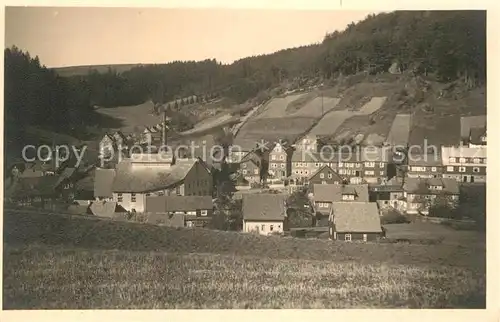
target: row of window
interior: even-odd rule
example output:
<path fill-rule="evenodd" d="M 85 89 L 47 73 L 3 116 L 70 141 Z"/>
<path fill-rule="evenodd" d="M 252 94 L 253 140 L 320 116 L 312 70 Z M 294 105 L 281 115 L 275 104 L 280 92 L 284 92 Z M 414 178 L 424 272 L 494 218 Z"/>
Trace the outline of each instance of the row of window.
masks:
<path fill-rule="evenodd" d="M 455 157 L 450 157 L 449 160 L 450 163 L 469 163 L 482 164 L 486 164 L 486 158 L 465 158 L 463 157 L 459 158 Z"/>
<path fill-rule="evenodd" d="M 363 164 L 358 162 L 353 163 L 349 163 L 339 162 L 338 167 L 342 168 L 342 167 L 349 168 L 360 168 Z M 318 168 L 324 166 L 324 165 L 328 165 L 334 168 L 336 168 L 338 163 L 325 163 L 317 162 L 313 165 Z M 310 167 L 312 164 L 312 162 L 294 162 L 294 167 Z M 369 168 L 373 168 L 376 166 L 376 162 L 364 162 L 364 166 Z M 386 164 L 387 163 L 381 162 L 380 161 L 379 166 L 379 167 L 384 168 Z"/>
<path fill-rule="evenodd" d="M 251 174 L 251 172 L 246 170 L 242 170 L 243 175 Z M 254 175 L 258 175 L 259 173 L 259 169 L 254 169 Z"/>
<path fill-rule="evenodd" d="M 272 168 L 279 168 L 277 167 L 285 168 L 286 164 L 284 163 L 279 164 L 277 163 L 271 163 L 270 166 Z"/>
<path fill-rule="evenodd" d="M 269 231 L 271 231 L 271 233 L 274 229 L 274 225 L 272 223 L 269 227 Z M 266 226 L 265 224 L 261 224 L 260 230 L 263 231 L 265 231 L 265 226 Z M 255 230 L 259 231 L 259 227 L 257 224 L 255 227 Z M 277 228 L 280 229 L 281 227 L 281 225 L 277 225 Z"/>
<path fill-rule="evenodd" d="M 193 186 L 200 187 L 204 187 L 209 185 L 209 181 L 207 180 L 200 180 L 196 181 L 196 184 L 194 184 L 194 182 L 192 186 L 195 187 Z M 192 188 L 191 187 L 191 183 L 188 183 L 187 186 L 188 189 Z"/>
<path fill-rule="evenodd" d="M 463 173 L 465 173 L 467 169 L 466 167 L 461 166 L 459 167 L 458 168 L 458 172 Z M 455 167 L 451 166 L 447 166 L 447 172 L 455 172 Z M 475 173 L 479 173 L 480 172 L 480 168 L 478 167 L 473 167 L 472 171 Z"/>
<path fill-rule="evenodd" d="M 276 159 L 277 161 L 279 156 L 279 160 L 285 160 L 285 156 L 283 155 L 278 155 L 280 156 L 275 155 L 271 155 L 271 160 L 275 161 Z"/>
<path fill-rule="evenodd" d="M 367 170 L 363 173 L 365 173 L 365 175 L 370 175 L 374 176 L 375 175 L 375 171 L 371 170 Z M 383 176 L 384 175 L 384 171 L 379 171 L 379 175 Z"/>

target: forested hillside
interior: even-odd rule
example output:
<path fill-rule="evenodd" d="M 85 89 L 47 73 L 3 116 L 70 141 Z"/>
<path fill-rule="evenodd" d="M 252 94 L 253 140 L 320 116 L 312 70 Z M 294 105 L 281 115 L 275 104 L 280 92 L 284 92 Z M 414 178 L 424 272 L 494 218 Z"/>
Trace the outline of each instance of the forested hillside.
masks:
<path fill-rule="evenodd" d="M 199 62 L 175 62 L 159 65 L 142 65 L 120 73 L 110 69 L 104 73 L 94 72 L 68 77 L 60 77 L 53 71 L 42 66 L 38 60 L 16 48 L 5 49 L 5 114 L 7 139 L 22 138 L 22 129 L 27 125 L 37 125 L 61 131 L 75 131 L 93 122 L 92 106 L 110 107 L 139 104 L 149 99 L 161 103 L 191 95 L 228 97 L 239 103 L 247 100 L 270 88 L 292 83 L 296 86 L 303 86 L 306 82 L 315 83 L 364 71 L 371 73 L 386 72 L 390 66 L 397 62 L 400 72 L 411 71 L 416 74 L 425 74 L 443 82 L 461 79 L 471 88 L 486 83 L 486 11 L 406 11 L 372 15 L 357 24 L 352 23 L 344 31 L 328 34 L 321 44 L 283 50 L 269 55 L 263 55 L 241 59 L 229 65 L 224 65 L 213 59 Z"/>

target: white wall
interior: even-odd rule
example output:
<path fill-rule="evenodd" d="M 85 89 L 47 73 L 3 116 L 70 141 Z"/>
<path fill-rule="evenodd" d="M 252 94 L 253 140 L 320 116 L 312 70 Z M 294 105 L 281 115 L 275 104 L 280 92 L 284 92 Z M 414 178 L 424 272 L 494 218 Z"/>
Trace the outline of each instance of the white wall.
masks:
<path fill-rule="evenodd" d="M 250 221 L 244 220 L 243 223 L 243 231 L 248 233 L 253 232 L 257 232 L 262 235 L 268 235 L 272 233 L 277 233 L 275 232 L 283 233 L 283 221 Z M 271 232 L 271 226 L 273 226 L 273 230 Z"/>

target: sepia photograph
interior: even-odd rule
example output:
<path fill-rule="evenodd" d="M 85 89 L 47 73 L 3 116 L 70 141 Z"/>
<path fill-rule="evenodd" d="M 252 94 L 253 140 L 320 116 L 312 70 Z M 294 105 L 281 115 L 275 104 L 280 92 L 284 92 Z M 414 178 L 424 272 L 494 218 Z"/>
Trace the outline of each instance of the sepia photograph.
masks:
<path fill-rule="evenodd" d="M 6 6 L 5 11 L 4 77 L 3 232 L 2 310 L 193 309 L 486 309 L 487 62 L 486 10 L 399 10 L 391 11 L 204 8 L 74 7 Z"/>

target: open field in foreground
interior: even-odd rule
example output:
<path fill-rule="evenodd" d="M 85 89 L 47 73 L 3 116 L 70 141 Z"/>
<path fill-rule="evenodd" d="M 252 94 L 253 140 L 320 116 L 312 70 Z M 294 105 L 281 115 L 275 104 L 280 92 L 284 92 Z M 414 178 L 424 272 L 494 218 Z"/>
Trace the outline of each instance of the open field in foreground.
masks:
<path fill-rule="evenodd" d="M 458 244 L 444 242 L 433 246 L 366 243 L 345 243 L 329 241 L 256 236 L 238 233 L 203 230 L 173 229 L 148 225 L 91 220 L 52 215 L 27 215 L 6 213 L 4 217 L 4 278 L 3 305 L 5 309 L 24 308 L 281 308 L 300 308 L 437 307 L 485 307 L 485 254 L 484 237 Z M 450 231 L 450 240 L 460 240 L 461 232 Z"/>

